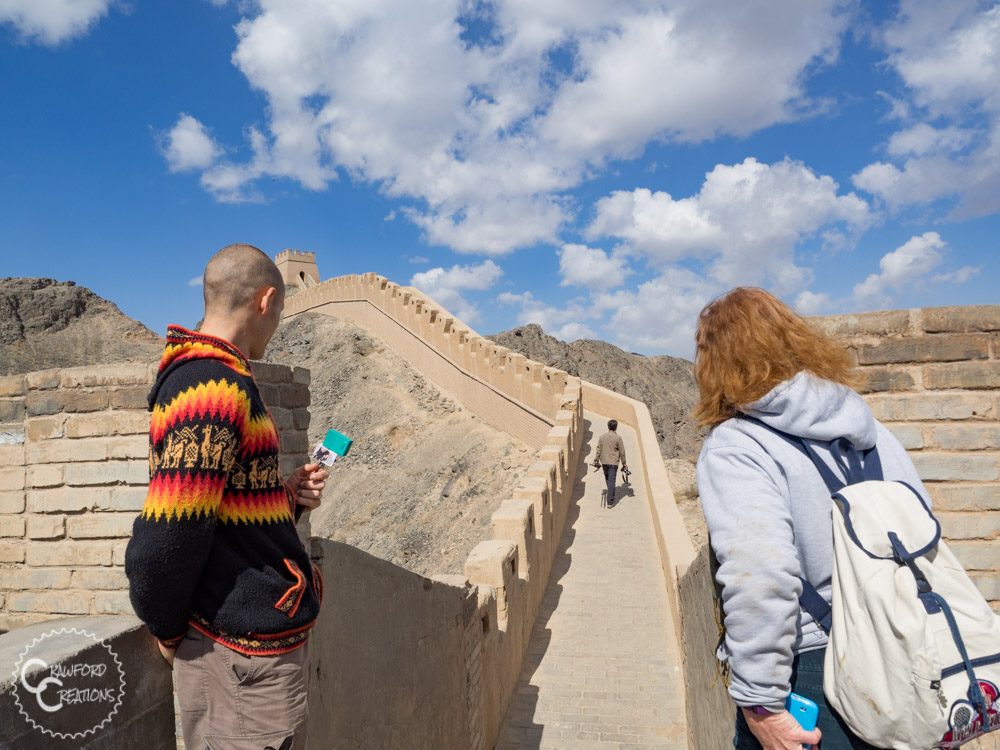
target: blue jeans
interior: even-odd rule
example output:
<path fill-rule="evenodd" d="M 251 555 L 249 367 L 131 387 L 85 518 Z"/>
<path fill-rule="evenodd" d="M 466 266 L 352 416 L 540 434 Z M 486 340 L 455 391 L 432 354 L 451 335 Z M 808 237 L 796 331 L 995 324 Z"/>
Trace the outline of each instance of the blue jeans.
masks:
<path fill-rule="evenodd" d="M 819 750 L 879 750 L 871 745 L 855 736 L 833 709 L 827 706 L 823 690 L 823 667 L 826 648 L 797 655 L 793 661 L 792 691 L 815 702 L 819 708 L 818 728 L 823 732 Z M 751 732 L 741 710 L 737 709 L 735 734 L 733 745 L 736 750 L 761 750 L 762 746 Z"/>
<path fill-rule="evenodd" d="M 615 502 L 617 467 L 617 464 L 613 465 L 603 464 L 602 466 L 607 485 L 607 505 L 611 505 Z"/>

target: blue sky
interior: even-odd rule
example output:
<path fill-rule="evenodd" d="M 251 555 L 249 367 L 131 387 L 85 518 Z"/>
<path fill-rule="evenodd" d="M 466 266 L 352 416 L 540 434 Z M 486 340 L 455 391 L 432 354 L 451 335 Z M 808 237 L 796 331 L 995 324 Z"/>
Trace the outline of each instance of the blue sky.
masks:
<path fill-rule="evenodd" d="M 200 315 L 200 289 L 193 282 L 214 250 L 235 240 L 252 243 L 272 254 L 286 248 L 316 251 L 323 278 L 368 270 L 421 288 L 484 334 L 534 320 L 561 338 L 598 337 L 639 352 L 690 355 L 695 315 L 708 300 L 736 284 L 764 285 L 807 314 L 998 301 L 1000 213 L 1000 3 L 967 1 L 882 3 L 799 0 L 765 2 L 490 0 L 229 0 L 10 0 L 0 5 L 0 276 L 50 276 L 88 286 L 160 333 L 170 321 L 193 325 Z"/>

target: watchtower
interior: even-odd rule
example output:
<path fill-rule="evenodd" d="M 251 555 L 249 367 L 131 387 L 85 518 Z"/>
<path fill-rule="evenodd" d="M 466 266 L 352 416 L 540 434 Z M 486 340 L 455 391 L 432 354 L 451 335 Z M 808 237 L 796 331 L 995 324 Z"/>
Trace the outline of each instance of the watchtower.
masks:
<path fill-rule="evenodd" d="M 321 281 L 314 252 L 292 250 L 288 249 L 280 252 L 276 255 L 275 262 L 283 278 L 286 288 L 289 292 L 307 289 Z"/>

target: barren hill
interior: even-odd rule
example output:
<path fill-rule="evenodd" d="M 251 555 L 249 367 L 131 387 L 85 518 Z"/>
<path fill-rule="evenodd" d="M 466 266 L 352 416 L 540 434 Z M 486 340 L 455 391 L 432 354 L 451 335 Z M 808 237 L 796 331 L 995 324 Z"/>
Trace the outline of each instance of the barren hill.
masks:
<path fill-rule="evenodd" d="M 697 397 L 692 363 L 684 359 L 666 356 L 645 356 L 627 352 L 606 342 L 597 340 L 581 340 L 565 343 L 547 334 L 535 323 L 488 337 L 498 343 L 542 363 L 559 368 L 594 383 L 647 404 L 655 427 L 662 455 L 669 459 L 678 458 L 693 459 L 697 456 L 702 437 L 690 414 Z"/>
<path fill-rule="evenodd" d="M 331 426 L 355 440 L 348 457 L 336 461 L 322 506 L 311 514 L 311 534 L 349 543 L 418 573 L 461 573 L 466 556 L 474 545 L 487 538 L 490 515 L 508 497 L 535 454 L 523 444 L 485 424 L 421 375 L 373 335 L 350 323 L 319 314 L 304 314 L 282 324 L 268 347 L 265 360 L 309 368 L 312 372 L 309 438 L 314 445 Z"/>
<path fill-rule="evenodd" d="M 117 306 L 73 282 L 63 282 L 42 278 L 1 278 L 0 283 L 0 374 L 6 375 L 50 368 L 122 361 L 156 361 L 162 353 L 163 341 L 145 326 L 122 313 Z"/>

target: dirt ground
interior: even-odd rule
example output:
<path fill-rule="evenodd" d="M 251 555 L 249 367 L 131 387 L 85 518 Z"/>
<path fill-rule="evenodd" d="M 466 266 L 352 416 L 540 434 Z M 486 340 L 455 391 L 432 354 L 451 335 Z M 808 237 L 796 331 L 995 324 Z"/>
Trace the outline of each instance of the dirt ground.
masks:
<path fill-rule="evenodd" d="M 332 427 L 355 440 L 348 456 L 337 461 L 322 506 L 311 514 L 311 534 L 349 543 L 419 574 L 461 573 L 467 553 L 479 542 L 488 538 L 489 517 L 512 492 L 536 454 L 526 445 L 483 423 L 363 328 L 328 316 L 306 313 L 282 325 L 270 343 L 264 360 L 308 368 L 312 372 L 309 438 L 313 445 Z"/>

